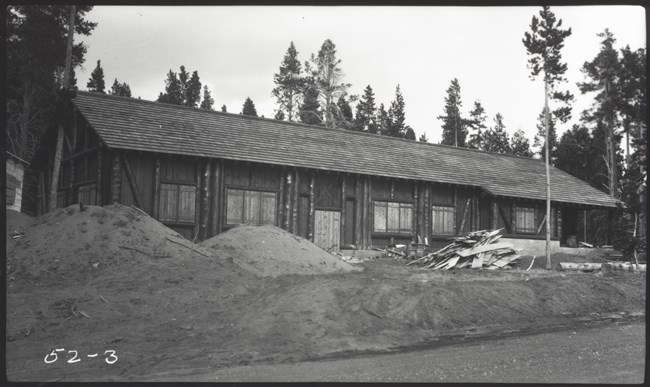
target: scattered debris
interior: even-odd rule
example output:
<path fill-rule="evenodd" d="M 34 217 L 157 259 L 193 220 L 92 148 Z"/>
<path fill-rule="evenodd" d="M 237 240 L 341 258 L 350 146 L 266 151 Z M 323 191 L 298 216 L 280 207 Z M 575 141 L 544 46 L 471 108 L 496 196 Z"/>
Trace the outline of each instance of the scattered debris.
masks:
<path fill-rule="evenodd" d="M 486 268 L 490 270 L 511 268 L 508 265 L 512 263 L 520 256 L 516 254 L 513 244 L 505 243 L 494 243 L 501 237 L 500 233 L 502 229 L 495 230 L 484 230 L 471 232 L 463 236 L 450 239 L 452 243 L 435 252 L 430 253 L 420 258 L 408 263 L 408 265 L 415 264 L 426 265 L 427 268 L 446 270 L 454 268 L 462 268 L 466 267 L 477 268 Z"/>
<path fill-rule="evenodd" d="M 579 244 L 580 247 L 584 247 L 593 248 L 593 245 L 585 242 L 580 241 Z"/>
<path fill-rule="evenodd" d="M 560 270 L 568 270 L 589 271 L 600 270 L 602 263 L 580 263 L 564 262 L 560 262 L 559 265 Z"/>
<path fill-rule="evenodd" d="M 25 235 L 25 231 L 22 229 L 20 229 L 16 231 L 12 234 L 12 239 L 17 241 Z"/>

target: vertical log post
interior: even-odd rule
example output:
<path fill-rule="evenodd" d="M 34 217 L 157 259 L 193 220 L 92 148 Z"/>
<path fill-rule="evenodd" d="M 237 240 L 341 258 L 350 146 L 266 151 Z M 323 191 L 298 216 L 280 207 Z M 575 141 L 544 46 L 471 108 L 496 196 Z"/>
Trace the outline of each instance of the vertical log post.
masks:
<path fill-rule="evenodd" d="M 413 198 L 414 204 L 413 208 L 412 227 L 415 233 L 414 238 L 415 238 L 414 242 L 419 243 L 417 239 L 421 232 L 419 225 L 419 213 L 421 209 L 420 206 L 418 194 L 419 186 L 419 182 L 414 182 L 413 187 Z"/>
<path fill-rule="evenodd" d="M 423 229 L 424 234 L 423 238 L 427 239 L 430 244 L 432 242 L 428 239 L 431 237 L 430 226 L 430 222 L 431 212 L 429 203 L 430 195 L 430 186 L 428 183 L 424 183 L 424 212 Z"/>
<path fill-rule="evenodd" d="M 153 195 L 153 206 L 152 213 L 154 219 L 159 219 L 160 190 L 161 183 L 160 174 L 160 158 L 156 155 L 154 162 L 154 172 Z"/>
<path fill-rule="evenodd" d="M 276 216 L 275 226 L 280 227 L 278 228 L 283 228 L 284 222 L 284 204 L 285 194 L 284 196 L 285 188 L 285 178 L 286 172 L 284 168 L 280 171 L 279 182 L 279 193 L 276 204 L 276 210 L 277 218 Z"/>
<path fill-rule="evenodd" d="M 76 179 L 75 174 L 75 159 L 70 159 L 69 164 L 70 175 L 69 179 L 69 183 L 67 188 L 68 194 L 67 199 L 68 197 L 68 203 L 64 202 L 64 206 L 66 205 L 73 204 L 76 202 L 78 202 L 77 198 L 74 194 L 74 184 Z M 84 203 L 87 204 L 87 205 L 92 203 Z"/>
<path fill-rule="evenodd" d="M 298 212 L 299 190 L 299 173 L 297 169 L 298 168 L 294 168 L 295 177 L 295 181 L 293 195 L 293 200 L 292 223 L 292 230 L 293 234 L 298 234 Z"/>
<path fill-rule="evenodd" d="M 202 173 L 201 169 L 202 166 L 198 158 L 195 161 L 195 212 L 194 235 L 193 240 L 196 241 L 196 239 L 200 237 L 201 215 L 202 215 L 201 206 L 201 179 Z"/>
<path fill-rule="evenodd" d="M 365 236 L 364 241 L 366 250 L 372 247 L 372 243 L 371 232 L 373 225 L 373 219 L 372 196 L 372 189 L 370 176 L 366 176 L 366 203 L 365 232 Z"/>
<path fill-rule="evenodd" d="M 285 211 L 284 228 L 286 231 L 290 231 L 290 226 L 292 218 L 291 208 L 292 186 L 293 188 L 291 171 L 286 170 L 286 181 L 287 187 L 285 193 L 285 205 L 284 207 Z"/>
<path fill-rule="evenodd" d="M 497 229 L 498 215 L 498 206 L 496 198 L 494 198 L 492 204 L 492 215 L 491 224 L 492 222 L 491 228 L 493 229 Z"/>
<path fill-rule="evenodd" d="M 210 198 L 210 188 L 211 166 L 211 162 L 208 158 L 205 163 L 203 177 L 203 199 L 201 213 L 202 211 L 202 225 L 200 235 L 200 239 L 204 240 L 208 234 L 209 230 Z"/>
<path fill-rule="evenodd" d="M 346 188 L 347 182 L 345 177 L 343 175 L 341 185 L 341 196 L 342 200 L 341 209 L 340 226 L 339 230 L 340 232 L 339 241 L 340 241 L 339 245 L 344 244 L 345 240 L 346 218 L 346 211 L 347 197 Z"/>
<path fill-rule="evenodd" d="M 216 160 L 213 171 L 213 191 L 214 189 L 213 201 L 212 208 L 213 206 L 212 219 L 212 236 L 219 234 L 221 231 L 221 225 L 222 209 L 221 205 L 222 189 L 222 169 L 223 165 L 221 160 Z"/>
<path fill-rule="evenodd" d="M 314 191 L 315 180 L 313 172 L 310 176 L 309 206 L 309 210 L 308 233 L 309 241 L 314 242 L 314 231 L 315 221 L 314 217 L 315 213 L 314 208 L 314 200 L 315 196 Z"/>
<path fill-rule="evenodd" d="M 119 203 L 121 199 L 121 167 L 120 154 L 115 152 L 113 155 L 113 171 L 111 193 L 111 198 L 113 204 Z"/>
<path fill-rule="evenodd" d="M 97 161 L 96 184 L 96 202 L 95 204 L 100 206 L 103 205 L 102 194 L 102 178 L 103 160 L 102 156 L 103 152 L 100 148 L 97 152 Z"/>
<path fill-rule="evenodd" d="M 361 247 L 362 213 L 362 209 L 364 200 L 361 194 L 361 176 L 356 176 L 355 195 L 356 200 L 355 211 L 355 232 L 354 243 L 357 248 Z"/>
<path fill-rule="evenodd" d="M 224 161 L 221 162 L 220 177 L 219 183 L 220 185 L 219 191 L 220 193 L 219 206 L 221 215 L 218 221 L 218 233 L 222 232 L 224 227 L 225 222 L 227 217 L 227 191 L 225 185 L 225 177 L 227 166 Z"/>

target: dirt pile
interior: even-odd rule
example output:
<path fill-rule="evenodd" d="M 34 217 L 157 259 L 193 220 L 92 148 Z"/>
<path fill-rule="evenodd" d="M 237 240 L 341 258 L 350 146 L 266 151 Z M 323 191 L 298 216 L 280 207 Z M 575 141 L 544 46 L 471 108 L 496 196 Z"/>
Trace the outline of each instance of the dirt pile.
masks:
<path fill-rule="evenodd" d="M 246 270 L 263 277 L 275 277 L 285 274 L 313 275 L 340 272 L 362 271 L 362 269 L 354 266 L 323 250 L 309 241 L 277 227 L 268 225 L 262 226 L 239 226 L 202 242 L 201 245 L 211 249 L 216 255 L 232 257 L 235 262 Z"/>

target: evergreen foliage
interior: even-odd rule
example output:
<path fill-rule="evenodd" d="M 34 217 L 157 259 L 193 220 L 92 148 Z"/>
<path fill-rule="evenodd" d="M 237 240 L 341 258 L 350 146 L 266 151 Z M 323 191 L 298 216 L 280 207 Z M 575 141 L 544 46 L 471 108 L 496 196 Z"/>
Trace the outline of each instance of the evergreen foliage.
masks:
<path fill-rule="evenodd" d="M 408 140 L 412 140 L 415 141 L 416 139 L 416 135 L 414 130 L 408 125 L 406 125 L 405 130 L 405 134 L 404 138 Z"/>
<path fill-rule="evenodd" d="M 109 94 L 114 95 L 128 97 L 132 97 L 131 92 L 130 86 L 126 83 L 119 83 L 117 79 L 117 77 L 114 81 L 113 85 L 111 87 Z"/>
<path fill-rule="evenodd" d="M 356 106 L 354 124 L 353 129 L 359 131 L 363 131 L 375 134 L 377 133 L 377 126 L 375 117 L 376 113 L 375 99 L 374 92 L 370 85 L 367 85 L 362 96 Z"/>
<path fill-rule="evenodd" d="M 101 66 L 100 61 L 98 59 L 96 67 L 92 72 L 89 80 L 86 86 L 88 91 L 101 93 L 105 93 L 105 85 L 103 68 Z"/>
<path fill-rule="evenodd" d="M 426 133 L 424 133 L 419 137 L 418 141 L 428 143 L 429 140 L 428 139 L 426 136 Z"/>
<path fill-rule="evenodd" d="M 529 142 L 528 137 L 527 139 L 523 130 L 519 129 L 512 135 L 510 146 L 510 150 L 511 154 L 518 156 L 531 157 L 533 156 L 533 152 L 531 151 Z"/>
<path fill-rule="evenodd" d="M 227 108 L 225 104 L 223 104 L 221 108 L 221 111 L 225 113 L 226 111 L 227 113 Z"/>
<path fill-rule="evenodd" d="M 295 120 L 302 95 L 305 85 L 306 79 L 302 75 L 302 69 L 301 64 L 297 57 L 298 52 L 296 51 L 293 40 L 288 49 L 280 66 L 278 73 L 274 74 L 274 82 L 276 86 L 272 91 L 272 95 L 276 98 L 279 110 L 286 114 L 287 119 L 291 122 Z"/>
<path fill-rule="evenodd" d="M 194 71 L 191 75 L 186 71 L 185 66 L 181 65 L 179 74 L 175 73 L 170 69 L 165 80 L 165 93 L 161 92 L 158 97 L 157 101 L 165 103 L 195 107 L 200 103 L 201 83 L 199 77 L 198 72 Z"/>
<path fill-rule="evenodd" d="M 477 100 L 474 103 L 474 108 L 470 113 L 470 117 L 467 122 L 468 126 L 471 130 L 467 143 L 468 148 L 483 150 L 483 139 L 485 131 L 487 127 L 485 123 L 487 119 L 487 116 L 481 102 Z"/>
<path fill-rule="evenodd" d="M 56 107 L 62 82 L 62 73 L 65 61 L 70 10 L 68 6 L 52 5 L 20 5 L 5 6 L 5 108 L 5 149 L 25 160 L 30 160 L 45 130 L 51 123 L 56 121 Z M 97 24 L 86 20 L 85 16 L 93 7 L 88 5 L 76 6 L 75 33 L 75 42 L 72 52 L 72 72 L 70 82 L 71 87 L 75 87 L 74 69 L 84 63 L 86 48 L 82 42 L 77 43 L 79 35 L 89 36 Z"/>
<path fill-rule="evenodd" d="M 241 114 L 251 116 L 258 117 L 257 112 L 254 104 L 252 100 L 248 97 L 247 98 L 244 103 L 243 106 Z"/>
<path fill-rule="evenodd" d="M 497 113 L 494 119 L 494 126 L 485 132 L 484 141 L 484 150 L 487 151 L 507 154 L 511 152 L 510 147 L 510 143 L 508 134 L 505 130 L 505 126 L 503 123 L 503 118 L 501 114 Z"/>
<path fill-rule="evenodd" d="M 533 145 L 537 150 L 536 154 L 543 159 L 545 154 L 545 150 L 546 146 L 545 141 L 545 115 L 543 111 L 538 117 L 537 132 L 533 140 Z M 551 165 L 555 165 L 555 161 L 557 157 L 557 142 L 556 121 L 552 115 L 549 121 L 549 126 L 548 143 L 550 144 L 549 151 L 549 161 Z"/>
<path fill-rule="evenodd" d="M 300 121 L 303 123 L 313 125 L 322 125 L 323 123 L 319 100 L 318 101 L 319 92 L 312 78 L 308 78 L 303 93 L 304 98 L 299 110 Z"/>
<path fill-rule="evenodd" d="M 207 85 L 206 84 L 203 88 L 203 97 L 200 106 L 201 109 L 210 110 L 214 110 L 213 108 L 215 100 L 212 97 Z"/>
<path fill-rule="evenodd" d="M 398 83 L 395 93 L 395 99 L 391 103 L 391 105 L 388 111 L 388 118 L 386 124 L 387 125 L 385 135 L 401 138 L 405 138 L 406 133 L 405 118 L 405 103 Z"/>
<path fill-rule="evenodd" d="M 339 117 L 339 127 L 345 129 L 352 130 L 354 125 L 352 109 L 349 103 L 344 96 L 340 96 L 337 102 L 337 105 Z"/>
<path fill-rule="evenodd" d="M 446 92 L 444 114 L 436 118 L 443 121 L 442 130 L 442 139 L 441 144 L 462 147 L 466 147 L 467 127 L 467 121 L 461 117 L 460 109 L 462 105 L 460 93 L 460 86 L 458 80 L 454 78 Z"/>
<path fill-rule="evenodd" d="M 283 121 L 285 118 L 283 111 L 278 109 L 275 115 L 274 119 L 276 120 Z"/>

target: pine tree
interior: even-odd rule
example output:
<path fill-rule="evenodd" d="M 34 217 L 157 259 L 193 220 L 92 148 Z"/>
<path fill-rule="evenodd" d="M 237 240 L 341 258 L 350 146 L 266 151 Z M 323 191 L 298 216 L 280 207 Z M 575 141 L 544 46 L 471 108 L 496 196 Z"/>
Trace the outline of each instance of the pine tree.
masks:
<path fill-rule="evenodd" d="M 225 104 L 223 106 L 222 104 L 221 111 L 225 113 L 226 111 L 227 113 L 227 108 Z"/>
<path fill-rule="evenodd" d="M 101 93 L 105 93 L 105 85 L 103 68 L 101 66 L 100 61 L 98 59 L 96 67 L 91 74 L 90 78 L 86 86 L 88 89 L 88 91 Z"/>
<path fill-rule="evenodd" d="M 460 86 L 458 80 L 454 78 L 446 92 L 447 92 L 447 96 L 445 98 L 445 106 L 444 110 L 445 114 L 436 118 L 443 121 L 442 130 L 442 139 L 441 144 L 457 146 L 458 147 L 466 147 L 465 142 L 467 134 L 466 121 L 461 117 L 460 110 L 462 104 L 460 94 Z"/>
<path fill-rule="evenodd" d="M 247 98 L 244 103 L 243 106 L 241 114 L 251 116 L 258 117 L 257 112 L 254 104 L 252 100 L 248 97 Z"/>
<path fill-rule="evenodd" d="M 415 141 L 416 139 L 415 131 L 408 125 L 406 125 L 405 130 L 405 134 L 404 138 L 408 140 L 412 140 Z"/>
<path fill-rule="evenodd" d="M 468 121 L 468 126 L 473 130 L 469 134 L 469 138 L 467 142 L 467 147 L 469 148 L 483 150 L 483 139 L 484 133 L 487 127 L 485 124 L 487 117 L 484 109 L 480 101 L 474 101 L 474 108 L 470 113 L 470 117 Z"/>
<path fill-rule="evenodd" d="M 528 137 L 527 139 L 523 130 L 519 129 L 514 134 L 511 139 L 510 150 L 511 154 L 519 156 L 528 157 L 532 157 L 533 153 L 530 148 Z"/>
<path fill-rule="evenodd" d="M 377 115 L 377 134 L 383 135 L 387 135 L 388 131 L 388 128 L 390 124 L 389 121 L 389 117 L 388 113 L 385 108 L 383 103 L 381 103 L 378 110 Z"/>
<path fill-rule="evenodd" d="M 338 127 L 349 130 L 353 128 L 353 118 L 352 109 L 347 101 L 344 96 L 340 96 L 337 102 L 337 105 L 339 118 L 339 122 Z"/>
<path fill-rule="evenodd" d="M 185 95 L 184 102 L 185 106 L 193 107 L 197 107 L 201 99 L 201 83 L 197 71 L 194 71 L 191 76 L 187 84 L 187 87 L 185 91 Z"/>
<path fill-rule="evenodd" d="M 623 129 L 626 135 L 626 155 L 630 156 L 630 137 L 638 137 L 639 133 L 633 133 L 633 128 L 637 128 L 636 132 L 646 123 L 647 112 L 646 91 L 646 58 L 645 49 L 641 48 L 633 52 L 628 45 L 621 50 L 621 56 L 618 76 L 620 85 L 620 110 L 623 120 Z"/>
<path fill-rule="evenodd" d="M 567 65 L 561 62 L 560 50 L 564 47 L 564 39 L 571 35 L 571 29 L 565 30 L 560 29 L 562 23 L 561 19 L 555 25 L 556 19 L 549 6 L 543 6 L 540 12 L 541 21 L 533 16 L 530 27 L 531 31 L 525 33 L 522 42 L 527 50 L 529 68 L 533 79 L 543 72 L 545 105 L 545 127 L 549 128 L 550 116 L 550 111 L 548 103 L 549 97 L 562 103 L 569 103 L 573 97 L 569 92 L 563 92 L 555 91 L 555 84 L 563 81 Z M 547 145 L 545 155 L 546 197 L 546 219 L 551 219 L 550 209 L 551 205 L 550 166 L 549 148 Z M 555 116 L 563 123 L 570 118 L 570 106 L 562 106 L 554 111 Z M 550 241 L 550 227 L 546 227 L 546 269 L 551 270 Z M 547 135 L 551 130 L 545 130 Z M 545 141 L 548 145 L 548 136 Z M 552 96 L 548 95 L 553 90 Z"/>
<path fill-rule="evenodd" d="M 418 141 L 428 143 L 428 139 L 426 135 L 426 133 L 424 133 L 419 137 Z"/>
<path fill-rule="evenodd" d="M 340 67 L 341 60 L 336 57 L 336 51 L 334 43 L 330 39 L 326 39 L 322 45 L 317 55 L 312 54 L 311 57 L 312 66 L 307 61 L 305 64 L 306 70 L 310 73 L 313 78 L 313 86 L 318 92 L 318 98 L 325 126 L 330 128 L 338 126 L 341 119 L 341 115 L 336 104 L 339 98 L 347 95 L 347 89 L 352 85 L 342 82 L 344 74 Z"/>
<path fill-rule="evenodd" d="M 114 81 L 113 85 L 111 86 L 111 90 L 108 94 L 127 97 L 132 97 L 131 92 L 130 86 L 126 83 L 119 83 L 117 79 L 117 77 Z"/>
<path fill-rule="evenodd" d="M 494 119 L 494 126 L 485 132 L 484 141 L 484 150 L 487 151 L 507 154 L 511 153 L 509 137 L 507 132 L 505 130 L 505 126 L 503 123 L 503 118 L 501 114 L 497 113 Z"/>
<path fill-rule="evenodd" d="M 549 130 L 548 137 L 546 137 L 545 122 L 545 113 L 543 112 L 538 116 L 537 132 L 533 140 L 533 147 L 537 149 L 536 154 L 541 158 L 545 158 L 546 147 L 546 143 L 550 144 L 549 153 L 549 161 L 551 165 L 555 165 L 555 161 L 557 156 L 557 141 L 556 120 L 552 115 L 548 123 Z"/>
<path fill-rule="evenodd" d="M 377 126 L 375 117 L 376 113 L 375 98 L 373 90 L 369 84 L 365 89 L 363 95 L 357 104 L 354 123 L 354 130 L 361 131 L 365 131 L 371 133 L 377 133 Z"/>
<path fill-rule="evenodd" d="M 276 98 L 279 110 L 285 112 L 289 122 L 293 122 L 296 118 L 298 109 L 306 81 L 302 74 L 301 64 L 297 57 L 298 52 L 296 51 L 293 40 L 288 49 L 280 66 L 278 73 L 274 74 L 274 82 L 276 86 L 272 91 L 272 95 Z"/>
<path fill-rule="evenodd" d="M 202 101 L 200 107 L 202 109 L 209 110 L 213 110 L 214 102 L 215 102 L 213 98 L 212 97 L 207 85 L 206 84 L 203 88 L 203 96 Z"/>
<path fill-rule="evenodd" d="M 183 104 L 183 93 L 181 84 L 176 74 L 170 69 L 167 75 L 167 79 L 165 81 L 165 92 L 163 93 L 161 92 L 157 100 L 159 102 L 179 105 Z"/>
<path fill-rule="evenodd" d="M 391 103 L 391 105 L 388 111 L 387 130 L 387 135 L 392 137 L 405 138 L 406 133 L 405 120 L 405 103 L 398 83 L 395 93 L 395 99 Z"/>
<path fill-rule="evenodd" d="M 299 111 L 300 121 L 303 123 L 313 125 L 321 125 L 323 124 L 319 101 L 318 100 L 319 91 L 314 84 L 311 78 L 309 78 L 305 85 L 305 89 L 303 92 L 304 97 L 303 102 L 300 106 Z"/>
<path fill-rule="evenodd" d="M 279 121 L 283 121 L 285 118 L 283 111 L 278 109 L 275 115 L 274 119 Z"/>

